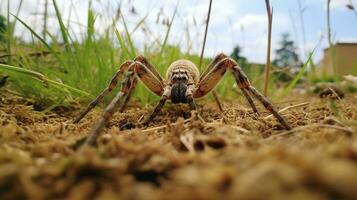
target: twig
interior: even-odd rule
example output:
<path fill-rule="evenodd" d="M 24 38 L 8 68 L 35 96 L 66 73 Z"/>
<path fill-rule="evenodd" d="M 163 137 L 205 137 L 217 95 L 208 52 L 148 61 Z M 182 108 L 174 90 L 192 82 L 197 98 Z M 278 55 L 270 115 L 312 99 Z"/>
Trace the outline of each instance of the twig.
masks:
<path fill-rule="evenodd" d="M 241 127 L 233 125 L 225 124 L 224 123 L 224 126 L 228 126 L 229 127 L 237 130 L 244 133 L 249 133 L 250 131 Z M 222 123 L 212 122 L 211 123 L 207 123 L 208 126 L 222 126 L 223 124 Z"/>
<path fill-rule="evenodd" d="M 330 13 L 330 6 L 331 0 L 327 0 L 327 26 L 328 40 L 329 46 L 330 60 L 332 67 L 334 77 L 336 77 L 336 73 L 335 56 L 335 48 L 333 46 L 331 30 Z"/>
<path fill-rule="evenodd" d="M 149 132 L 163 129 L 167 127 L 167 125 L 161 125 L 163 126 L 159 126 L 146 129 L 145 129 L 140 132 L 146 133 L 144 132 Z"/>
<path fill-rule="evenodd" d="M 199 68 L 200 68 L 202 64 L 203 58 L 205 47 L 207 35 L 209 22 L 210 20 L 211 11 L 212 3 L 213 0 L 210 0 L 208 12 L 206 23 L 205 32 L 204 36 L 203 45 L 201 51 L 199 66 Z"/>
<path fill-rule="evenodd" d="M 330 125 L 326 124 L 322 124 L 316 123 L 317 124 L 313 124 L 297 127 L 291 130 L 287 131 L 284 132 L 276 135 L 274 135 L 265 139 L 266 141 L 270 140 L 283 136 L 288 135 L 297 131 L 299 131 L 308 128 L 318 128 L 318 127 L 322 128 L 326 128 L 339 130 L 349 134 L 352 134 L 356 132 L 350 128 L 343 127 L 339 126 Z"/>
<path fill-rule="evenodd" d="M 46 41 L 47 31 L 47 25 L 48 9 L 48 0 L 45 0 L 44 10 L 43 17 L 44 18 L 43 27 L 42 33 L 44 41 Z"/>
<path fill-rule="evenodd" d="M 306 48 L 306 41 L 305 26 L 304 19 L 303 15 L 305 8 L 302 7 L 301 0 L 298 0 L 298 4 L 299 14 L 301 29 L 302 33 L 303 45 L 303 52 L 305 59 L 307 55 Z"/>
<path fill-rule="evenodd" d="M 268 20 L 268 36 L 267 53 L 267 57 L 265 69 L 264 86 L 264 96 L 267 96 L 269 79 L 270 67 L 270 63 L 271 45 L 271 38 L 272 26 L 272 22 L 273 14 L 271 6 L 270 8 L 270 4 L 269 0 L 266 0 L 266 5 Z"/>
<path fill-rule="evenodd" d="M 294 105 L 288 106 L 278 111 L 280 113 L 284 112 L 285 111 L 290 109 L 304 106 L 309 104 L 309 102 L 304 102 L 306 103 L 302 103 Z M 264 118 L 266 120 L 274 116 L 272 114 L 267 116 Z"/>
<path fill-rule="evenodd" d="M 159 126 L 146 129 L 145 129 L 140 132 L 146 133 L 144 132 L 149 132 L 159 130 L 164 129 L 168 127 L 168 125 L 161 125 L 163 126 Z M 184 123 L 186 123 L 190 121 L 191 119 L 192 118 L 184 120 Z M 174 125 L 179 124 L 177 123 L 179 122 L 172 124 Z"/>
<path fill-rule="evenodd" d="M 206 41 L 207 37 L 208 29 L 210 18 L 212 5 L 212 1 L 214 0 L 210 0 L 208 12 L 207 17 L 205 31 L 203 43 L 200 56 L 199 67 L 198 65 L 199 69 L 200 69 L 202 65 L 204 53 Z M 214 90 L 213 88 L 212 93 L 219 108 L 221 112 L 223 111 L 223 107 L 221 102 L 218 97 L 217 93 L 215 89 Z"/>

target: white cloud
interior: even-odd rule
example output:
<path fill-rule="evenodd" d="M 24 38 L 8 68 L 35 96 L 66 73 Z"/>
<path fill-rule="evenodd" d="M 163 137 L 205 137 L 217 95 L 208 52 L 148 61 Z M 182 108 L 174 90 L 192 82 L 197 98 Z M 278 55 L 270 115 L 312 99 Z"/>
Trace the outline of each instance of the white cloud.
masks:
<path fill-rule="evenodd" d="M 266 26 L 267 22 L 267 16 L 262 14 L 247 14 L 237 21 L 233 26 L 235 30 L 239 30 L 243 27 L 245 28 L 243 29 L 256 28 L 262 27 Z"/>
<path fill-rule="evenodd" d="M 206 48 L 205 55 L 211 57 L 220 52 L 229 54 L 236 43 L 240 44 L 243 48 L 242 52 L 250 61 L 259 62 L 264 62 L 266 57 L 267 27 L 267 17 L 265 11 L 265 4 L 260 0 L 247 1 L 239 0 L 222 0 L 220 1 L 213 1 L 213 4 Z M 149 44 L 162 41 L 167 30 L 167 26 L 156 23 L 157 15 L 162 7 L 166 18 L 171 18 L 173 12 L 176 6 L 177 0 L 159 0 L 155 1 L 135 0 L 123 0 L 122 11 L 126 20 L 129 30 L 132 30 L 139 21 L 150 11 L 150 14 L 145 21 L 146 27 L 150 29 L 150 33 L 145 35 L 141 29 L 137 30 L 132 36 L 136 45 L 140 48 L 144 44 Z M 204 31 L 204 22 L 207 12 L 209 0 L 191 0 L 189 1 L 180 1 L 179 9 L 170 34 L 169 43 L 174 44 L 179 44 L 184 52 L 188 47 L 186 38 L 189 34 L 191 46 L 190 53 L 199 53 L 201 48 Z M 97 20 L 95 24 L 96 32 L 98 34 L 102 33 L 105 28 L 111 25 L 112 19 L 116 14 L 116 10 L 120 2 L 115 0 L 103 0 L 99 1 L 93 1 L 93 7 L 97 15 Z M 73 9 L 69 20 L 71 21 L 71 33 L 73 32 L 80 38 L 85 34 L 87 19 L 87 8 L 89 0 L 73 0 L 76 11 L 75 13 Z M 35 16 L 34 12 L 43 12 L 43 1 L 31 0 L 25 0 L 23 6 L 19 16 L 39 33 L 42 31 L 41 15 Z M 273 49 L 277 47 L 277 42 L 280 38 L 281 32 L 291 32 L 293 29 L 289 18 L 288 11 L 274 5 L 273 32 Z M 56 35 L 60 31 L 52 5 L 50 5 L 48 27 L 52 34 Z M 326 5 L 326 0 L 301 0 L 304 6 L 315 9 L 324 9 Z M 68 0 L 56 0 L 66 22 L 69 15 L 71 5 Z M 349 0 L 332 0 L 331 8 L 335 10 L 344 10 L 349 13 L 345 7 Z M 29 32 L 19 23 L 17 23 L 16 32 L 19 36 L 26 38 L 31 38 Z M 15 13 L 20 0 L 11 0 L 11 12 Z M 6 13 L 6 1 L 1 1 L 1 13 Z M 123 23 L 120 21 L 115 25 L 119 30 L 124 31 Z M 307 27 L 317 32 L 321 32 L 320 27 Z M 240 7 L 251 4 L 249 12 Z M 129 12 L 133 6 L 138 14 L 134 15 Z M 307 46 L 311 47 L 310 43 L 315 45 L 316 41 L 307 41 Z M 296 6 L 296 1 L 291 1 L 288 6 Z M 352 0 L 355 6 L 357 6 L 357 0 Z M 276 0 L 276 4 L 281 0 Z"/>

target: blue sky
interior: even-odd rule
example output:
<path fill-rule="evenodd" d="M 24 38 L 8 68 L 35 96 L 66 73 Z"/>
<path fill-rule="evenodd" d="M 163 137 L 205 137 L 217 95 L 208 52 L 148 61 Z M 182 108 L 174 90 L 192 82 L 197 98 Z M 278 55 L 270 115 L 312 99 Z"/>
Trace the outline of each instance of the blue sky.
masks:
<path fill-rule="evenodd" d="M 218 53 L 222 52 L 229 54 L 237 43 L 242 46 L 244 55 L 252 62 L 264 62 L 266 57 L 267 27 L 265 0 L 213 0 L 212 12 L 206 49 L 206 56 L 213 56 Z M 316 51 L 315 61 L 321 59 L 323 51 L 327 46 L 326 9 L 326 0 L 300 0 L 304 10 L 303 15 L 305 30 L 306 41 L 304 49 L 301 25 L 297 0 L 271 0 L 271 4 L 274 9 L 272 47 L 274 49 L 278 48 L 278 42 L 282 33 L 289 32 L 292 38 L 297 44 L 301 58 L 305 59 L 304 53 L 311 50 L 321 41 Z M 183 50 L 189 49 L 191 53 L 199 53 L 202 43 L 204 28 L 204 20 L 207 12 L 209 0 L 181 0 L 178 9 L 178 14 L 173 24 L 172 33 L 169 39 L 170 44 L 179 44 Z M 176 5 L 177 0 L 123 0 L 123 13 L 129 25 L 129 29 L 133 28 L 138 21 L 150 11 L 149 16 L 146 21 L 145 26 L 152 31 L 149 38 L 143 31 L 137 31 L 133 36 L 135 43 L 139 48 L 145 43 L 155 42 L 155 39 L 163 40 L 166 26 L 156 23 L 158 13 L 161 13 L 160 19 L 171 17 Z M 357 0 L 332 0 L 331 7 L 331 24 L 334 42 L 357 42 L 357 16 L 351 11 L 346 8 L 346 4 L 352 2 L 357 8 Z M 64 17 L 69 16 L 71 23 L 71 32 L 79 37 L 83 36 L 85 28 L 81 24 L 86 24 L 88 0 L 57 0 Z M 115 15 L 117 7 L 120 1 L 110 0 L 93 1 L 93 7 L 98 17 L 95 25 L 98 33 L 110 24 L 112 19 Z M 44 0 L 25 0 L 19 16 L 37 31 L 41 33 L 41 16 L 35 14 L 43 10 Z M 49 31 L 54 33 L 58 32 L 58 24 L 52 7 L 50 7 Z M 16 35 L 25 38 L 30 38 L 29 33 L 18 24 L 16 28 Z M 0 10 L 2 14 L 6 14 L 6 0 L 0 0 Z M 19 0 L 11 0 L 11 12 L 15 13 Z M 132 6 L 136 9 L 137 15 L 129 13 Z M 119 30 L 123 30 L 123 25 L 120 23 L 115 24 Z"/>

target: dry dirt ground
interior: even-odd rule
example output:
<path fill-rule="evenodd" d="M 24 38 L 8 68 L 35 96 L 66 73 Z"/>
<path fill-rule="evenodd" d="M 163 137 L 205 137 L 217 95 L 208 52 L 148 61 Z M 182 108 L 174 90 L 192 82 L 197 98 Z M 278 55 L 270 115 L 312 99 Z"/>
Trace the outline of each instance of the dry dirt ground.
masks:
<path fill-rule="evenodd" d="M 284 114 L 294 127 L 293 131 L 284 131 L 274 118 L 264 119 L 269 113 L 259 107 L 263 117 L 256 119 L 251 115 L 251 110 L 244 101 L 224 102 L 225 113 L 220 113 L 213 102 L 199 101 L 200 114 L 190 113 L 186 105 L 166 105 L 161 113 L 149 127 L 135 129 L 134 125 L 151 111 L 151 105 L 143 108 L 133 103 L 124 113 L 117 113 L 103 131 L 95 148 L 76 149 L 103 110 L 99 108 L 89 114 L 78 125 L 70 122 L 79 113 L 80 109 L 57 108 L 52 112 L 46 113 L 34 111 L 31 101 L 10 95 L 0 94 L 0 199 L 169 199 L 357 199 L 357 97 L 351 94 L 333 104 L 328 100 L 312 96 L 294 96 L 276 104 L 279 109 L 289 106 L 301 105 L 287 110 Z"/>

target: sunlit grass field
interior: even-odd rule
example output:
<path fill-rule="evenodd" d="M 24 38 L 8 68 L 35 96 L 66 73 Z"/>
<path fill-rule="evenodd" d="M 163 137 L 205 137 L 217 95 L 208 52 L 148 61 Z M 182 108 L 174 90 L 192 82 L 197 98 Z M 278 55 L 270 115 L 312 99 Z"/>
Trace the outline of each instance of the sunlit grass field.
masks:
<path fill-rule="evenodd" d="M 140 54 L 148 58 L 150 62 L 154 65 L 163 77 L 169 65 L 175 60 L 183 58 L 191 60 L 198 66 L 200 57 L 180 51 L 180 46 L 176 45 L 169 45 L 167 41 L 170 36 L 171 27 L 175 22 L 176 10 L 171 17 L 171 22 L 166 26 L 165 38 L 158 38 L 159 43 L 149 44 L 145 44 L 143 49 L 139 50 L 133 42 L 132 36 L 136 31 L 140 31 L 140 28 L 146 19 L 147 15 L 137 22 L 133 30 L 128 30 L 124 16 L 121 15 L 119 19 L 114 19 L 112 24 L 115 24 L 115 20 L 120 20 L 124 25 L 124 29 L 120 30 L 113 26 L 108 27 L 104 34 L 98 35 L 94 27 L 96 17 L 92 9 L 88 8 L 88 17 L 86 27 L 86 35 L 80 38 L 69 33 L 70 27 L 66 26 L 61 15 L 61 13 L 55 1 L 53 1 L 58 23 L 60 26 L 60 41 L 55 36 L 48 32 L 47 33 L 49 39 L 45 40 L 41 34 L 34 31 L 24 20 L 14 15 L 17 23 L 26 28 L 26 30 L 32 34 L 32 42 L 29 44 L 25 44 L 11 34 L 6 35 L 8 44 L 2 43 L 1 48 L 10 48 L 14 55 L 3 59 L 7 60 L 7 65 L 1 64 L 0 68 L 1 72 L 10 75 L 11 87 L 21 95 L 35 99 L 41 105 L 52 107 L 56 105 L 69 103 L 74 100 L 79 101 L 88 102 L 104 89 L 122 62 L 129 59 L 133 59 Z M 135 92 L 134 98 L 144 103 L 149 103 L 158 98 L 150 92 L 140 83 Z M 230 93 L 233 86 L 233 78 L 230 77 L 223 80 L 219 87 L 219 91 L 224 94 Z M 203 71 L 211 59 L 205 58 L 199 71 Z M 115 91 L 105 99 L 108 101 L 113 95 Z"/>
<path fill-rule="evenodd" d="M 12 53 L 2 57 L 2 62 L 7 64 L 0 64 L 0 73 L 9 75 L 9 87 L 21 95 L 35 100 L 39 110 L 48 110 L 59 105 L 67 105 L 76 102 L 87 103 L 104 89 L 123 61 L 133 59 L 138 55 L 144 55 L 157 69 L 163 77 L 168 66 L 174 61 L 182 58 L 191 60 L 198 66 L 200 71 L 204 71 L 212 58 L 205 57 L 199 67 L 200 58 L 198 54 L 194 54 L 187 50 L 182 50 L 180 44 L 169 44 L 168 40 L 172 34 L 171 28 L 175 25 L 177 6 L 171 16 L 169 16 L 166 24 L 164 37 L 156 36 L 156 42 L 145 42 L 142 49 L 136 46 L 134 36 L 136 32 L 141 31 L 150 12 L 142 16 L 129 31 L 125 16 L 121 14 L 114 18 L 110 26 L 104 30 L 95 30 L 96 14 L 89 5 L 87 12 L 87 24 L 85 24 L 86 34 L 80 36 L 72 34 L 70 24 L 65 21 L 55 0 L 52 4 L 56 14 L 56 20 L 61 30 L 55 36 L 48 31 L 44 34 L 37 32 L 18 15 L 21 11 L 21 0 L 16 13 L 8 13 L 16 20 L 12 22 L 8 21 L 8 30 L 5 34 L 6 42 L 2 42 L 0 48 Z M 312 65 L 312 52 L 311 55 L 300 70 L 300 72 L 295 74 L 291 82 L 278 87 L 274 83 L 277 77 L 271 76 L 269 84 L 271 98 L 277 100 L 287 95 L 306 74 L 308 64 Z M 231 75 L 227 73 L 218 86 L 217 90 L 220 97 L 229 98 L 236 98 L 238 90 Z M 244 67 L 244 69 L 254 86 L 259 89 L 263 88 L 263 67 L 253 66 Z M 159 99 L 140 83 L 134 92 L 133 98 L 143 103 L 150 103 Z M 25 42 L 14 36 L 14 29 L 16 23 L 33 36 L 31 42 Z M 106 103 L 112 98 L 119 88 L 119 87 L 104 99 Z M 122 24 L 121 29 L 115 26 L 118 22 Z M 202 40 L 202 38 L 191 38 L 191 40 Z"/>

